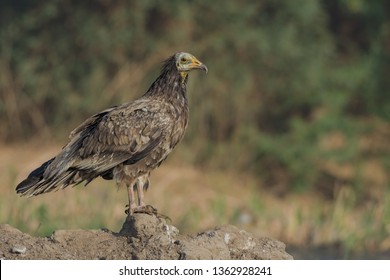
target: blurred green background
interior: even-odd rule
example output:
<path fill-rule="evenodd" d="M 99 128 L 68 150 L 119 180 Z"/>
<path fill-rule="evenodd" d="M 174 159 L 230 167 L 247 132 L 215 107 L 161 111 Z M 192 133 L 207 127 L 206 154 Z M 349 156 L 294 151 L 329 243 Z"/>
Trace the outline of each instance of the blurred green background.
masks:
<path fill-rule="evenodd" d="M 37 140 L 42 143 L 55 142 L 63 144 L 69 132 L 85 118 L 107 107 L 137 98 L 144 92 L 158 74 L 161 61 L 177 51 L 189 51 L 209 67 L 208 75 L 191 74 L 188 90 L 191 114 L 189 127 L 176 160 L 203 171 L 229 172 L 253 178 L 254 189 L 260 189 L 287 204 L 291 196 L 300 195 L 318 199 L 338 213 L 319 212 L 316 223 L 309 225 L 314 229 L 331 215 L 337 225 L 350 223 L 344 219 L 357 219 L 359 225 L 332 241 L 351 251 L 355 249 L 379 252 L 390 250 L 390 52 L 390 2 L 383 0 L 301 0 L 216 1 L 197 0 L 149 1 L 3 0 L 0 4 L 0 142 L 5 146 Z M 219 200 L 210 208 L 223 214 L 225 205 Z M 265 210 L 254 201 L 253 212 L 263 215 Z M 340 202 L 352 215 L 337 212 Z M 297 213 L 298 227 L 306 219 Z M 7 182 L 0 187 L 13 188 Z M 8 168 L 4 172 L 19 173 Z M 8 222 L 3 213 L 2 222 Z M 356 234 L 356 228 L 364 232 Z M 37 213 L 46 212 L 39 208 Z"/>

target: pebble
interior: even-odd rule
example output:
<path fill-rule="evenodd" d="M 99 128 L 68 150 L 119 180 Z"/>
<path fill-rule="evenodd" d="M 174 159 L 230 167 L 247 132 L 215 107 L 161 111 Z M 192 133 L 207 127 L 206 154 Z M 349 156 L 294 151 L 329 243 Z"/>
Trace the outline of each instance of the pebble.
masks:
<path fill-rule="evenodd" d="M 227 244 L 229 244 L 230 238 L 231 238 L 229 233 L 226 233 L 224 237 L 224 242 Z"/>
<path fill-rule="evenodd" d="M 16 245 L 15 244 L 11 250 L 12 253 L 23 254 L 26 252 L 27 248 L 25 246 L 21 245 L 17 245 L 19 244 Z"/>

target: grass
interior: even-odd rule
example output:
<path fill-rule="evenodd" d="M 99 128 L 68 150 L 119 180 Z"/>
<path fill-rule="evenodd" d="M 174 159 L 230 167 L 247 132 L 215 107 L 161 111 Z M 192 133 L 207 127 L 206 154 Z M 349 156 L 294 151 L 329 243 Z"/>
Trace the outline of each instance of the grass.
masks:
<path fill-rule="evenodd" d="M 385 189 L 377 201 L 362 202 L 354 189 L 346 185 L 338 189 L 334 200 L 325 199 L 313 192 L 301 193 L 290 193 L 282 198 L 272 195 L 252 177 L 248 175 L 216 170 L 201 170 L 179 163 L 179 154 L 154 172 L 151 179 L 151 187 L 146 194 L 146 201 L 154 206 L 162 213 L 170 217 L 173 223 L 182 233 L 193 233 L 223 224 L 232 224 L 258 235 L 265 235 L 282 241 L 290 245 L 310 247 L 331 244 L 341 244 L 346 258 L 353 252 L 370 252 L 390 250 L 390 192 Z M 98 179 L 86 187 L 80 186 L 31 198 L 18 197 L 14 190 L 16 184 L 36 166 L 60 149 L 55 145 L 46 147 L 29 145 L 17 149 L 13 147 L 1 147 L 0 170 L 0 223 L 7 223 L 33 235 L 48 236 L 56 229 L 75 228 L 92 229 L 107 228 L 118 232 L 125 218 L 124 210 L 127 198 L 125 189 L 118 189 L 114 183 Z"/>

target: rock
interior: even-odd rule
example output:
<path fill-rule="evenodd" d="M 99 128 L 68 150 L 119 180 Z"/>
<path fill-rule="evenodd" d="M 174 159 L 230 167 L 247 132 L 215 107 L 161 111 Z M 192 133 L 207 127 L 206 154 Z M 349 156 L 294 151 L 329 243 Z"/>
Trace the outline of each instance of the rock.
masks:
<path fill-rule="evenodd" d="M 229 225 L 219 227 L 193 235 L 182 235 L 177 228 L 170 224 L 164 219 L 151 214 L 137 213 L 132 216 L 128 216 L 119 233 L 115 233 L 108 230 L 57 230 L 49 237 L 35 237 L 25 234 L 9 225 L 0 225 L 0 251 L 4 253 L 0 257 L 6 259 L 151 259 L 254 259 L 292 259 L 292 256 L 286 253 L 284 243 L 263 237 L 258 238 L 249 233 L 234 226 Z"/>
<path fill-rule="evenodd" d="M 27 249 L 26 247 L 22 245 L 17 244 L 13 246 L 11 250 L 12 253 L 21 254 L 22 254 L 26 253 Z"/>
<path fill-rule="evenodd" d="M 122 235 L 134 237 L 143 237 L 147 238 L 153 236 L 158 231 L 164 230 L 165 223 L 155 215 L 152 215 L 141 213 L 129 216 L 128 216 L 119 233 Z"/>

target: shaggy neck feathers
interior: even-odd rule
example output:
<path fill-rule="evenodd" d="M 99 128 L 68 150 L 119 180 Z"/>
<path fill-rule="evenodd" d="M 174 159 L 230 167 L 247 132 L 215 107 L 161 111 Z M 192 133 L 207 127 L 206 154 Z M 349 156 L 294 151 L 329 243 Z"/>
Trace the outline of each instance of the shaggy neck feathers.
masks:
<path fill-rule="evenodd" d="M 145 96 L 161 97 L 167 99 L 186 99 L 186 86 L 188 79 L 188 75 L 182 75 L 178 70 L 176 66 L 176 59 L 174 55 L 164 62 L 159 76 L 153 83 L 145 94 Z"/>

